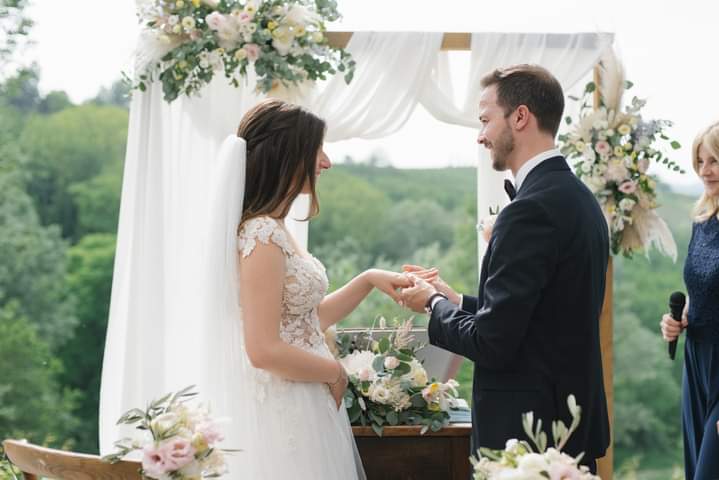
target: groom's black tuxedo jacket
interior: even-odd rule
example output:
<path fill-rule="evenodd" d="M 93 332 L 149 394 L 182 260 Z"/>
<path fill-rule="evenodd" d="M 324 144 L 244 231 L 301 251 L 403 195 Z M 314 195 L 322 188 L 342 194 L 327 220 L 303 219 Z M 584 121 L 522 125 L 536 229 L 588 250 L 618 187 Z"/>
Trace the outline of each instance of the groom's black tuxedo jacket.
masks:
<path fill-rule="evenodd" d="M 509 438 L 526 439 L 521 422 L 522 413 L 533 411 L 535 419 L 539 417 L 552 445 L 552 420 L 561 419 L 569 427 L 571 420 L 566 400 L 573 393 L 582 409 L 581 422 L 564 451 L 573 455 L 585 451 L 585 460 L 603 456 L 609 441 L 609 427 L 601 364 L 599 321 L 604 295 L 609 246 L 606 220 L 593 195 L 571 171 L 563 157 L 554 157 L 544 161 L 530 171 L 515 198 L 498 216 L 482 265 L 478 297 L 464 296 L 461 308 L 444 299 L 437 303 L 430 317 L 429 337 L 432 344 L 464 356 L 474 362 L 472 445 L 475 451 L 478 447 L 503 448 Z"/>

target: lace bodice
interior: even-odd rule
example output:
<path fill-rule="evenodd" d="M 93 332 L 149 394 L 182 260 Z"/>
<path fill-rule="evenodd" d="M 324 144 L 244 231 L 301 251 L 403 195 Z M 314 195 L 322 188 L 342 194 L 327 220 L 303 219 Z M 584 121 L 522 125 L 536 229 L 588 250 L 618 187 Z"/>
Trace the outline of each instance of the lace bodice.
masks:
<path fill-rule="evenodd" d="M 286 273 L 283 291 L 280 332 L 281 339 L 287 343 L 308 350 L 319 351 L 323 353 L 328 352 L 320 327 L 317 308 L 328 290 L 328 281 L 324 267 L 315 257 L 303 255 L 294 248 L 286 231 L 277 220 L 264 216 L 248 220 L 241 228 L 238 238 L 238 248 L 243 258 L 249 256 L 255 248 L 258 241 L 264 244 L 273 244 L 280 248 L 285 256 Z"/>

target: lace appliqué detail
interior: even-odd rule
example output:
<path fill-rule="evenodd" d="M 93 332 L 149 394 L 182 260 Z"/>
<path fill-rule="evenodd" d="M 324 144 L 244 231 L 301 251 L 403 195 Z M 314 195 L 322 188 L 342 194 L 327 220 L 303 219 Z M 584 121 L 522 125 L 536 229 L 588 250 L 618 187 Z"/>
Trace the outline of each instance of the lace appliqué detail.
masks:
<path fill-rule="evenodd" d="M 328 352 L 320 327 L 317 308 L 326 294 L 328 287 L 328 281 L 324 267 L 317 259 L 300 255 L 295 250 L 289 240 L 287 234 L 278 221 L 268 217 L 257 217 L 246 222 L 239 233 L 238 247 L 244 259 L 250 255 L 257 245 L 257 240 L 265 244 L 273 243 L 281 248 L 286 258 L 286 273 L 283 292 L 280 334 L 281 339 L 286 343 L 305 349 L 323 353 Z"/>

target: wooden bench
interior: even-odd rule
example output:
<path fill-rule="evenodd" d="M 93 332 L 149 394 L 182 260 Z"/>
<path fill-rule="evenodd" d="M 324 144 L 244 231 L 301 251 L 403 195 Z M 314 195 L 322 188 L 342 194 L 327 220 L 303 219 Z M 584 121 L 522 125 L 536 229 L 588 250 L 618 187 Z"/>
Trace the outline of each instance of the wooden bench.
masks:
<path fill-rule="evenodd" d="M 43 477 L 60 480 L 142 480 L 139 472 L 140 462 L 124 461 L 112 464 L 102 461 L 99 456 L 76 453 L 46 448 L 16 440 L 4 440 L 3 446 L 7 456 L 10 460 L 23 474 L 26 480 L 38 480 Z"/>

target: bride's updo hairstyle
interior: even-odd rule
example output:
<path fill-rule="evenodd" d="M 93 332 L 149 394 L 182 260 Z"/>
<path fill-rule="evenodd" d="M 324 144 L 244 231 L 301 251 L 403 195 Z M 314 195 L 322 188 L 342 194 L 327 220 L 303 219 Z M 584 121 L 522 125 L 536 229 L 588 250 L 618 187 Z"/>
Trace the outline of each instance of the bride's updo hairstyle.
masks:
<path fill-rule="evenodd" d="M 239 126 L 237 135 L 245 139 L 247 151 L 245 192 L 241 225 L 247 220 L 259 216 L 286 217 L 293 202 L 302 191 L 307 183 L 310 187 L 311 202 L 309 218 L 314 216 L 320 211 L 316 191 L 316 165 L 318 153 L 323 143 L 326 125 L 323 120 L 301 107 L 275 99 L 268 99 L 259 103 L 245 114 Z"/>

